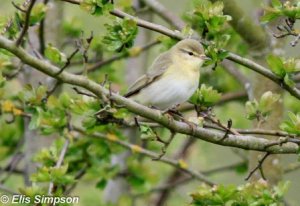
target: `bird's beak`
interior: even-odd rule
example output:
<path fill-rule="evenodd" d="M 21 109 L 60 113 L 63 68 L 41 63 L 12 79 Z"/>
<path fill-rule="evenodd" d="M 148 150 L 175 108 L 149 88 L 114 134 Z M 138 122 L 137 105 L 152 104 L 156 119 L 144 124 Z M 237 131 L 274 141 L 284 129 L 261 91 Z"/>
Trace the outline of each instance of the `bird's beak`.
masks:
<path fill-rule="evenodd" d="M 201 59 L 205 61 L 211 60 L 211 58 L 210 58 L 205 55 L 201 55 L 199 56 L 200 58 Z"/>

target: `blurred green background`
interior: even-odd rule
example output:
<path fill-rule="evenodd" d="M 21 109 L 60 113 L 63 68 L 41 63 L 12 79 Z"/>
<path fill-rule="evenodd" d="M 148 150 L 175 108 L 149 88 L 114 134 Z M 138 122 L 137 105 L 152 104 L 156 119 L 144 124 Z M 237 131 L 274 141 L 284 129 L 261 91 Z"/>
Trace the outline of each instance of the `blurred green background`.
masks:
<path fill-rule="evenodd" d="M 197 141 L 192 150 L 188 163 L 194 167 L 203 171 L 241 161 L 229 147 L 224 147 L 208 143 L 201 141 Z M 71 19 L 76 18 L 82 21 L 82 28 L 87 35 L 90 31 L 94 31 L 94 36 L 101 36 L 105 30 L 102 24 L 108 20 L 103 17 L 96 17 L 88 14 L 75 5 L 68 4 L 64 4 L 64 19 Z M 72 195 L 76 196 L 80 196 L 80 206 L 96 206 L 102 200 L 101 191 L 95 188 L 96 183 L 87 176 L 78 185 Z M 243 105 L 238 103 L 231 103 L 215 109 L 218 115 L 224 121 L 230 118 L 242 120 L 233 124 L 243 128 L 251 126 L 251 122 L 244 119 L 245 113 Z M 198 181 L 193 181 L 173 191 L 168 206 L 186 205 L 189 200 L 189 192 L 196 190 L 199 185 Z M 300 195 L 299 197 L 300 186 L 299 182 L 300 178 L 300 171 L 295 171 L 284 176 L 285 180 L 291 181 L 291 185 L 288 193 L 286 196 L 292 206 L 296 206 L 300 205 Z M 244 179 L 247 173 L 239 174 L 234 171 L 228 171 L 211 176 L 215 182 L 227 184 L 245 184 Z M 169 0 L 160 0 L 161 3 L 165 5 L 176 14 L 181 14 L 189 8 L 190 1 L 186 0 L 177 1 Z M 251 1 L 236 1 L 243 7 L 245 12 L 252 16 L 256 15 L 258 7 L 262 5 L 260 0 L 253 0 Z M 14 8 L 10 0 L 2 0 L 0 7 L 1 15 L 12 16 Z M 149 164 L 153 165 L 157 171 L 161 170 L 160 178 L 167 176 L 171 168 L 160 163 L 148 160 Z M 177 137 L 172 143 L 168 149 L 168 154 L 174 152 L 182 144 L 185 137 Z M 23 184 L 23 177 L 11 178 L 7 184 L 8 187 L 17 189 L 19 184 Z M 282 155 L 282 161 L 284 165 L 297 161 L 297 155 Z M 286 48 L 288 56 L 298 56 L 299 52 L 299 47 L 292 48 L 287 44 Z M 151 50 L 150 62 L 158 53 L 160 48 L 156 47 Z M 169 26 L 157 16 L 153 21 L 167 26 Z M 15 3 L 24 2 L 20 0 L 15 0 Z M 118 63 L 121 67 L 125 62 Z M 3 161 L 3 166 L 6 161 Z M 126 200 L 123 201 L 125 205 Z"/>

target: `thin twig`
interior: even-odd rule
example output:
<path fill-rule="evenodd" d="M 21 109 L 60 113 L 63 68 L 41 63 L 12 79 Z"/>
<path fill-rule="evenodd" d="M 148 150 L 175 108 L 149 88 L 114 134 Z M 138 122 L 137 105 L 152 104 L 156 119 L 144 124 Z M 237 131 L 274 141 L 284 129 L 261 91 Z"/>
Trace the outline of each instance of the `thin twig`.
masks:
<path fill-rule="evenodd" d="M 189 138 L 184 142 L 176 155 L 174 155 L 174 159 L 180 159 L 184 161 L 188 157 L 190 148 L 195 142 L 196 141 L 192 138 Z M 186 180 L 182 182 L 181 183 L 180 179 L 188 179 L 186 178 L 182 178 L 184 177 L 183 175 L 178 168 L 175 168 L 169 175 L 166 179 L 166 180 L 164 184 L 166 185 L 170 185 L 174 183 L 175 182 L 179 183 L 173 186 L 175 187 L 187 182 Z M 161 190 L 158 196 L 156 202 L 155 200 L 155 205 L 159 206 L 160 205 L 164 205 L 165 202 L 168 198 L 172 189 L 168 187 L 162 190 Z M 193 179 L 192 177 L 188 177 L 189 179 Z"/>
<path fill-rule="evenodd" d="M 254 169 L 250 171 L 249 175 L 244 179 L 247 181 L 248 181 L 255 172 L 257 170 L 259 170 L 261 174 L 261 176 L 265 181 L 266 179 L 266 178 L 264 174 L 262 166 L 267 157 L 271 154 L 267 152 L 258 162 L 258 164 Z"/>
<path fill-rule="evenodd" d="M 11 2 L 14 7 L 18 10 L 22 12 L 26 13 L 26 10 L 23 9 L 13 1 Z"/>
<path fill-rule="evenodd" d="M 87 53 L 90 47 L 90 45 L 93 39 L 93 32 L 91 31 L 90 37 L 89 37 L 85 39 L 86 43 L 86 46 L 84 40 L 82 39 L 81 45 L 83 48 L 82 57 L 83 55 L 83 74 L 86 75 L 87 75 L 88 69 L 88 55 Z"/>
<path fill-rule="evenodd" d="M 55 167 L 57 168 L 61 167 L 62 164 L 66 153 L 70 142 L 68 139 L 65 139 L 65 142 L 62 149 L 60 153 L 60 155 L 57 162 L 56 163 Z M 50 182 L 48 190 L 48 195 L 52 195 L 52 194 L 54 187 L 54 183 L 52 182 Z"/>
<path fill-rule="evenodd" d="M 43 18 L 40 23 L 38 30 L 39 44 L 40 48 L 39 50 L 40 54 L 44 55 L 45 49 L 45 22 L 46 24 L 45 18 Z M 44 0 L 43 4 L 44 3 L 46 5 L 48 4 L 49 0 Z"/>
<path fill-rule="evenodd" d="M 67 59 L 66 63 L 65 64 L 60 70 L 61 71 L 57 72 L 56 76 L 62 73 L 64 70 L 65 69 L 69 66 L 73 57 L 79 52 L 79 48 L 76 48 L 76 51 L 75 49 Z"/>
<path fill-rule="evenodd" d="M 96 133 L 92 134 L 87 135 L 91 137 L 98 139 L 102 139 L 119 145 L 125 148 L 140 154 L 142 154 L 149 157 L 154 158 L 158 156 L 157 154 L 153 152 L 136 145 L 131 144 L 127 142 L 121 140 L 117 138 L 111 138 L 104 134 Z M 159 161 L 170 165 L 174 167 L 178 168 L 182 171 L 194 177 L 194 178 L 204 182 L 207 184 L 212 186 L 216 184 L 212 182 L 212 181 L 208 179 L 199 172 L 193 170 L 189 167 L 180 167 L 180 164 L 175 160 L 169 159 L 171 158 L 162 157 Z M 80 133 L 85 134 L 85 130 L 74 125 L 74 129 Z"/>
<path fill-rule="evenodd" d="M 118 54 L 110 58 L 105 60 L 101 60 L 92 65 L 88 66 L 87 68 L 87 72 L 92 72 L 99 68 L 111 63 L 122 59 L 129 56 L 128 55 L 127 53 L 120 53 L 122 54 Z M 140 53 L 147 50 L 156 45 L 160 43 L 160 41 L 156 40 L 152 42 L 148 43 L 150 44 L 143 45 L 145 46 L 140 47 Z M 80 74 L 83 72 L 79 72 L 75 74 Z"/>
<path fill-rule="evenodd" d="M 170 136 L 168 140 L 163 142 L 164 145 L 163 146 L 161 149 L 161 153 L 156 157 L 151 160 L 157 161 L 161 159 L 165 154 L 168 147 L 172 141 L 174 137 L 176 134 L 176 133 L 171 131 L 171 132 Z"/>
<path fill-rule="evenodd" d="M 56 90 L 62 83 L 60 81 L 56 81 L 55 85 L 51 88 L 53 89 L 47 91 L 46 94 L 47 95 L 43 98 L 43 102 L 44 100 L 46 102 L 48 99 Z"/>
<path fill-rule="evenodd" d="M 19 36 L 16 41 L 16 45 L 19 46 L 22 42 L 25 35 L 26 34 L 29 27 L 29 24 L 31 11 L 34 5 L 36 0 L 31 0 L 29 5 L 26 11 L 25 16 L 25 20 L 22 31 L 21 32 Z"/>
<path fill-rule="evenodd" d="M 115 102 L 115 104 L 122 105 L 131 112 L 146 118 L 160 124 L 169 129 L 182 134 L 193 135 L 194 138 L 198 138 L 212 143 L 226 146 L 237 147 L 242 149 L 253 150 L 275 153 L 297 153 L 299 146 L 295 144 L 285 144 L 280 147 L 276 146 L 270 147 L 266 149 L 265 146 L 271 141 L 262 138 L 258 138 L 254 136 L 230 135 L 222 142 L 218 141 L 224 136 L 219 132 L 209 130 L 198 126 L 193 129 L 185 122 L 175 120 L 169 122 L 169 118 L 161 112 L 147 107 L 137 103 L 129 99 L 123 97 L 118 94 L 113 92 L 110 94 L 109 90 L 108 90 L 99 84 L 85 77 L 72 74 L 68 72 L 64 71 L 58 76 L 54 75 L 61 69 L 44 61 L 37 59 L 21 48 L 18 47 L 11 41 L 0 35 L 0 48 L 4 48 L 5 50 L 9 51 L 19 58 L 25 63 L 31 66 L 35 69 L 38 70 L 63 82 L 77 86 L 83 87 L 93 93 L 100 98 L 103 95 L 110 98 L 110 100 Z"/>
<path fill-rule="evenodd" d="M 181 176 L 176 176 L 176 180 L 172 180 L 172 182 L 166 183 L 160 186 L 154 188 L 145 193 L 136 194 L 133 196 L 143 196 L 151 193 L 155 193 L 159 192 L 160 193 L 165 190 L 169 191 L 170 192 L 178 187 L 188 183 L 193 180 L 193 177 L 187 177 L 181 178 Z M 212 175 L 218 173 L 235 170 L 238 166 L 245 164 L 247 163 L 245 162 L 238 162 L 232 164 L 219 167 L 204 171 L 202 171 L 203 174 L 208 175 Z"/>
<path fill-rule="evenodd" d="M 263 135 L 273 136 L 284 137 L 288 137 L 293 139 L 297 139 L 295 140 L 296 142 L 294 143 L 298 143 L 298 140 L 296 140 L 300 138 L 300 137 L 294 134 L 290 134 L 286 132 L 277 130 L 258 129 L 244 129 L 234 128 L 234 130 L 241 134 L 246 134 Z M 203 128 L 209 128 L 218 130 L 222 131 L 226 131 L 226 129 L 224 129 L 218 126 L 205 122 L 203 126 L 205 127 Z M 290 138 L 289 140 L 291 140 Z"/>
<path fill-rule="evenodd" d="M 227 126 L 221 123 L 222 122 L 218 119 L 216 119 L 212 117 L 209 115 L 205 115 L 204 118 L 207 119 L 218 126 L 224 129 L 226 133 L 227 131 L 231 133 L 231 134 L 238 135 L 242 135 L 233 128 L 231 128 L 232 124 L 232 120 L 230 119 L 229 118 Z M 226 137 L 228 136 L 228 132 L 226 136 Z"/>
<path fill-rule="evenodd" d="M 22 153 L 19 152 L 15 154 L 12 158 L 8 165 L 4 168 L 4 171 L 8 171 L 7 172 L 5 177 L 0 180 L 1 184 L 4 184 L 9 178 L 16 170 L 17 165 L 20 163 L 24 156 Z M 22 140 L 21 142 L 23 142 Z"/>
<path fill-rule="evenodd" d="M 98 97 L 92 94 L 81 91 L 76 87 L 73 87 L 73 90 L 78 94 L 87 96 L 92 97 L 96 99 L 98 98 Z"/>
<path fill-rule="evenodd" d="M 87 165 L 84 167 L 80 170 L 79 170 L 77 174 L 76 174 L 74 179 L 77 180 L 81 179 L 86 173 L 87 169 L 91 166 Z M 79 181 L 77 181 L 73 183 L 70 187 L 65 190 L 63 194 L 66 195 L 70 194 L 76 187 L 78 182 Z"/>

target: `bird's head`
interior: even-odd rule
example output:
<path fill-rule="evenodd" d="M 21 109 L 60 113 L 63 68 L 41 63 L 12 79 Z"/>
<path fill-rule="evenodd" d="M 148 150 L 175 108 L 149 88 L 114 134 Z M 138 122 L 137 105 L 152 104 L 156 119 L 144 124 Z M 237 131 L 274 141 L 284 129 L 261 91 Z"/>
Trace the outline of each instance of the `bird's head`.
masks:
<path fill-rule="evenodd" d="M 205 55 L 204 51 L 203 46 L 197 41 L 193 39 L 185 39 L 180 41 L 175 45 L 174 45 L 172 49 L 171 49 L 173 60 L 181 64 L 193 66 L 191 67 L 195 68 L 199 68 L 203 64 L 205 60 L 210 59 Z"/>

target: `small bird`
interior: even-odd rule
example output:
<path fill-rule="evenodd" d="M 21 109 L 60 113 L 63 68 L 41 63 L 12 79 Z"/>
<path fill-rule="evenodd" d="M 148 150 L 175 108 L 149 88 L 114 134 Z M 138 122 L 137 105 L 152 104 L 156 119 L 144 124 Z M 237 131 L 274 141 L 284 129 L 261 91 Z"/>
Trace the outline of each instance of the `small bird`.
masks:
<path fill-rule="evenodd" d="M 154 61 L 147 73 L 139 78 L 129 87 L 128 91 L 124 96 L 132 99 L 144 105 L 153 107 L 162 110 L 168 110 L 186 101 L 191 97 L 198 87 L 200 75 L 200 69 L 202 65 L 207 58 L 205 54 L 202 46 L 198 41 L 191 39 L 185 39 L 180 41 L 169 50 L 159 55 Z"/>

